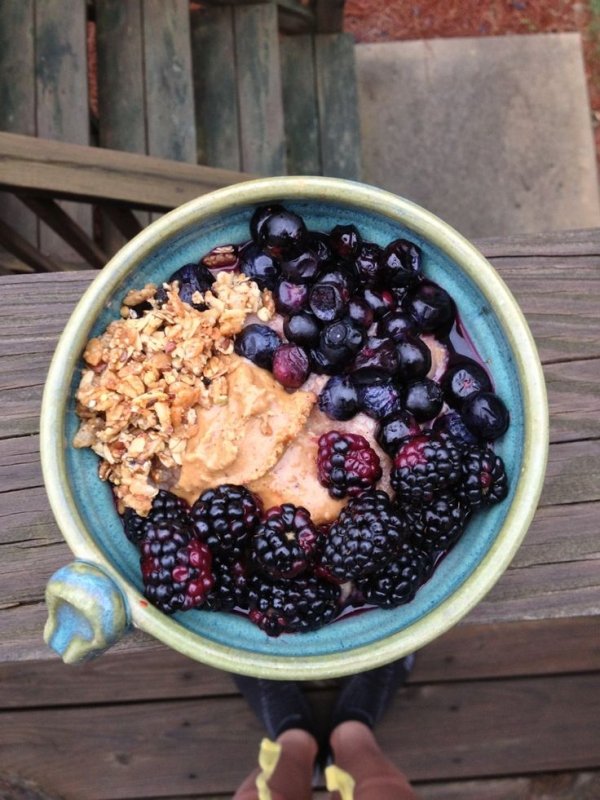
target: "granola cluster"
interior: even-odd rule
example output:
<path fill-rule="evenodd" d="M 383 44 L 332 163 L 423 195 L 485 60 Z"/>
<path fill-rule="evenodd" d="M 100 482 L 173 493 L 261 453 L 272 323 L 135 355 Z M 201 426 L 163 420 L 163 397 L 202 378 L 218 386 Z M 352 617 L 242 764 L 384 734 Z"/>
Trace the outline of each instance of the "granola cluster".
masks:
<path fill-rule="evenodd" d="M 86 365 L 76 394 L 77 411 L 82 423 L 73 441 L 75 447 L 89 447 L 101 457 L 99 476 L 113 484 L 120 512 L 128 507 L 145 516 L 161 484 L 174 484 L 187 440 L 197 433 L 197 407 L 206 408 L 227 402 L 227 375 L 232 363 L 233 337 L 241 331 L 248 316 L 254 314 L 264 323 L 274 316 L 274 304 L 270 291 L 262 291 L 242 273 L 220 272 L 210 290 L 193 300 L 207 307 L 200 312 L 180 299 L 177 283 L 165 287 L 167 300 L 159 306 L 154 299 L 155 288 L 152 284 L 129 293 L 124 302 L 123 319 L 112 322 L 101 336 L 90 340 L 83 355 Z M 142 301 L 150 302 L 151 308 L 142 317 L 134 318 L 126 309 Z"/>

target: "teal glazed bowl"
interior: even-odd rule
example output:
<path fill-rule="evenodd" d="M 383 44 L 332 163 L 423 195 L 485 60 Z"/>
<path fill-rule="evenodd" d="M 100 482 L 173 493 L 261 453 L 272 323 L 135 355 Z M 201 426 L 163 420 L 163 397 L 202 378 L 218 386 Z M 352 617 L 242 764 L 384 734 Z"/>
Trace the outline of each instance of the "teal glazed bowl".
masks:
<path fill-rule="evenodd" d="M 49 618 L 45 639 L 70 662 L 104 650 L 132 625 L 194 659 L 225 670 L 269 678 L 290 679 L 330 678 L 375 667 L 417 650 L 455 625 L 489 590 L 509 565 L 531 522 L 543 484 L 548 444 L 547 402 L 541 366 L 530 331 L 518 305 L 494 269 L 471 244 L 440 219 L 405 199 L 359 183 L 318 177 L 285 177 L 244 182 L 206 195 L 181 206 L 150 225 L 111 260 L 86 291 L 65 328 L 50 367 L 42 406 L 41 447 L 44 478 L 54 515 L 77 561 L 55 575 L 48 585 Z M 270 638 L 240 614 L 193 611 L 167 617 L 144 600 L 137 551 L 125 538 L 109 486 L 97 477 L 98 461 L 92 451 L 75 449 L 71 443 L 78 426 L 74 398 L 82 367 L 81 355 L 89 337 L 99 335 L 117 315 L 128 288 L 164 280 L 184 263 L 193 262 L 217 245 L 247 240 L 249 220 L 255 206 L 277 200 L 303 216 L 310 229 L 327 231 L 337 224 L 356 223 L 365 240 L 384 244 L 403 235 L 422 247 L 425 275 L 449 290 L 477 350 L 493 376 L 496 390 L 511 412 L 509 431 L 494 445 L 507 467 L 511 491 L 505 501 L 473 517 L 464 535 L 409 604 L 392 610 L 375 609 L 345 617 L 315 632 Z"/>

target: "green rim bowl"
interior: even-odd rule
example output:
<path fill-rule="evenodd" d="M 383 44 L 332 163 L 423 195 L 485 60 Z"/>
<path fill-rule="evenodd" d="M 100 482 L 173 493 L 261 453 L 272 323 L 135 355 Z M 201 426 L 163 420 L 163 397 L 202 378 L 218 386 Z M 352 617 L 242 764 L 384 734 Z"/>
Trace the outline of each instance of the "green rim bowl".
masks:
<path fill-rule="evenodd" d="M 376 667 L 418 649 L 449 629 L 482 599 L 509 565 L 531 522 L 543 484 L 548 449 L 548 411 L 543 374 L 534 341 L 518 305 L 494 269 L 471 244 L 441 220 L 415 204 L 384 191 L 353 182 L 317 177 L 282 177 L 237 184 L 193 200 L 160 218 L 131 241 L 107 264 L 82 297 L 63 332 L 50 367 L 42 403 L 41 450 L 44 478 L 52 509 L 66 541 L 77 558 L 100 566 L 115 582 L 126 599 L 133 624 L 187 656 L 225 670 L 270 678 L 291 679 L 328 678 Z M 327 230 L 337 223 L 356 223 L 365 239 L 383 244 L 401 236 L 413 239 L 423 249 L 425 274 L 449 290 L 479 354 L 488 365 L 497 391 L 511 411 L 511 427 L 494 446 L 505 462 L 510 482 L 510 496 L 502 503 L 474 516 L 464 535 L 409 604 L 393 610 L 376 609 L 350 615 L 316 632 L 269 638 L 242 615 L 195 611 L 168 617 L 144 601 L 136 549 L 125 539 L 108 487 L 97 478 L 97 458 L 91 451 L 77 450 L 70 445 L 77 426 L 73 398 L 81 370 L 81 355 L 89 336 L 98 334 L 118 315 L 122 297 L 130 287 L 165 279 L 179 266 L 198 259 L 215 245 L 247 240 L 248 222 L 255 205 L 279 200 L 304 216 L 310 229 Z"/>

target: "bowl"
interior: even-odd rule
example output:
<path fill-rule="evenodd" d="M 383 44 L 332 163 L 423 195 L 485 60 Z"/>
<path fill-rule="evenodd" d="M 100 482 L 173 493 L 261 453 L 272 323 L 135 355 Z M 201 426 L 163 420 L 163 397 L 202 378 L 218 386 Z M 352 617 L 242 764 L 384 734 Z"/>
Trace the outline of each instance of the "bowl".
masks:
<path fill-rule="evenodd" d="M 437 217 L 403 198 L 359 183 L 318 177 L 285 177 L 256 180 L 231 186 L 193 200 L 158 219 L 119 251 L 88 288 L 73 313 L 58 344 L 47 378 L 41 414 L 41 451 L 44 479 L 55 518 L 77 562 L 49 582 L 50 617 L 45 638 L 70 661 L 102 650 L 131 624 L 189 657 L 225 670 L 275 679 L 311 679 L 330 678 L 379 666 L 416 650 L 448 630 L 482 599 L 508 566 L 529 527 L 542 488 L 548 448 L 547 402 L 541 366 L 531 333 L 514 298 L 491 265 L 466 239 Z M 122 299 L 129 288 L 163 280 L 182 264 L 195 261 L 216 245 L 248 239 L 248 223 L 255 206 L 276 200 L 302 215 L 311 229 L 328 230 L 336 224 L 356 223 L 366 240 L 382 244 L 404 235 L 422 247 L 425 274 L 451 292 L 477 350 L 491 371 L 497 391 L 512 413 L 509 431 L 494 446 L 506 464 L 511 490 L 505 501 L 473 517 L 462 537 L 410 603 L 392 610 L 375 609 L 345 617 L 315 632 L 270 638 L 240 614 L 195 611 L 166 616 L 144 600 L 137 550 L 125 539 L 108 484 L 97 478 L 97 457 L 89 450 L 74 449 L 71 444 L 78 425 L 73 401 L 82 368 L 81 355 L 88 339 L 102 332 L 110 321 L 118 317 Z"/>

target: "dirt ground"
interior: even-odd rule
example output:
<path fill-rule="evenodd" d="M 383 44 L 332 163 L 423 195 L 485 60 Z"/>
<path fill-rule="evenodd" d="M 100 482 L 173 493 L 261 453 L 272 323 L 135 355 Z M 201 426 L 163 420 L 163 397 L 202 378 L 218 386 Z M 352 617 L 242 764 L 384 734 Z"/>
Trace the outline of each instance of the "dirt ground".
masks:
<path fill-rule="evenodd" d="M 584 54 L 598 158 L 600 162 L 600 0 L 588 0 L 584 2 L 573 0 L 347 0 L 345 7 L 345 30 L 353 34 L 357 42 L 374 42 L 467 36 L 483 36 L 578 31 L 583 35 Z"/>

